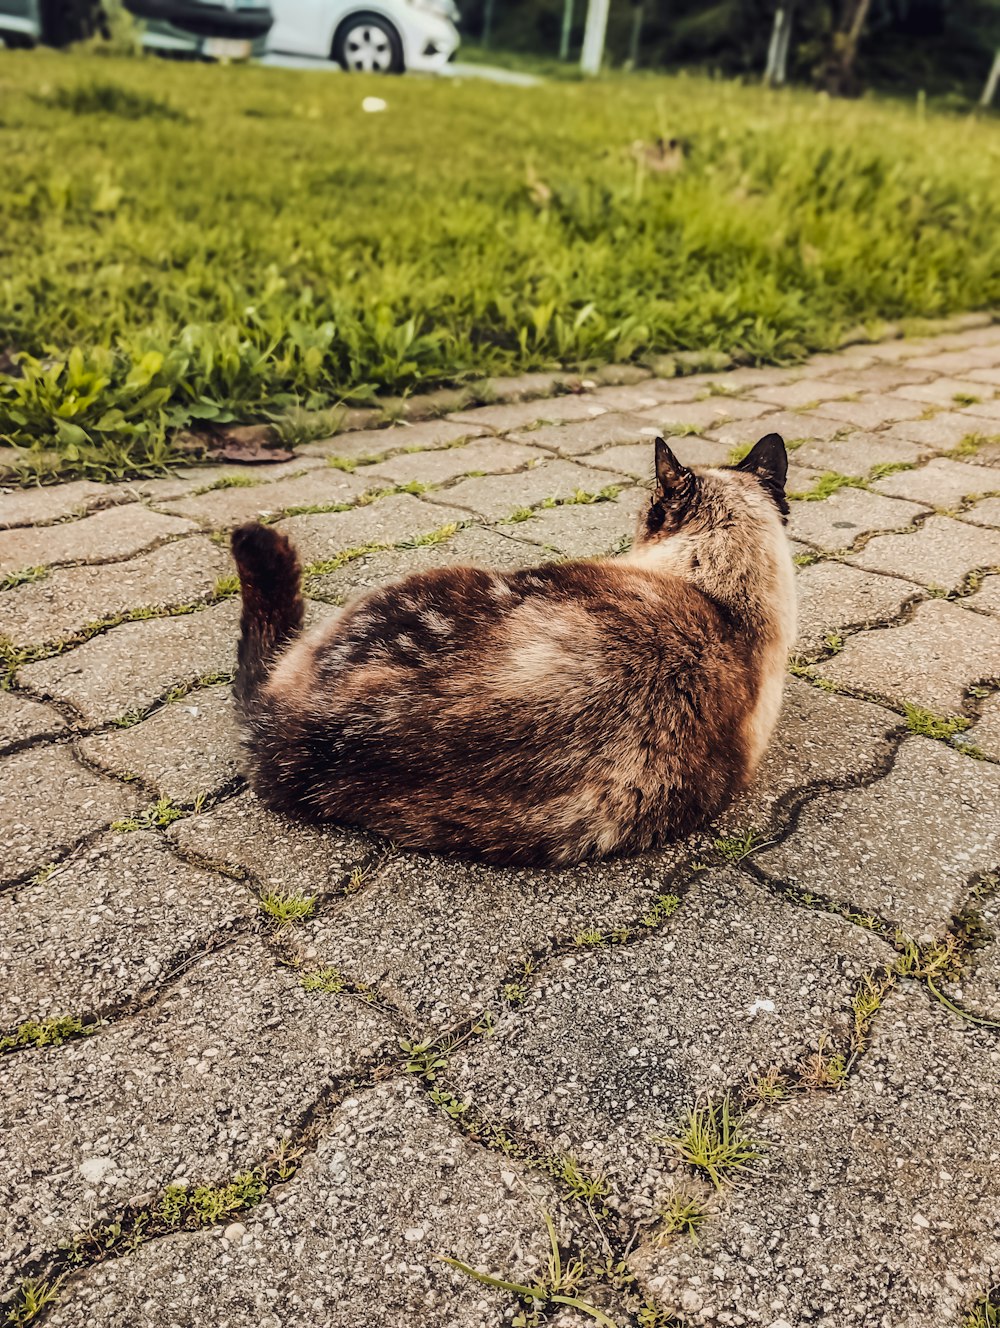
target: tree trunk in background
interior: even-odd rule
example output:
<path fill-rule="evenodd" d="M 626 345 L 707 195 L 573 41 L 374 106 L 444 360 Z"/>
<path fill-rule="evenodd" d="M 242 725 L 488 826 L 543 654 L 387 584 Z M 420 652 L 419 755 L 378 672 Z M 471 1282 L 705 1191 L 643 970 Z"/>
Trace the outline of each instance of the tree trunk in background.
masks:
<path fill-rule="evenodd" d="M 568 60 L 573 16 L 573 0 L 564 0 L 564 4 L 560 40 L 559 60 L 564 61 Z"/>
<path fill-rule="evenodd" d="M 494 0 L 485 0 L 483 15 L 483 22 L 481 39 L 481 43 L 484 48 L 488 48 L 490 44 L 492 34 L 494 7 Z"/>
<path fill-rule="evenodd" d="M 581 63 L 581 69 L 585 74 L 598 75 L 602 65 L 609 7 L 609 0 L 589 0 Z"/>
<path fill-rule="evenodd" d="M 629 48 L 628 67 L 633 70 L 638 67 L 640 48 L 641 34 L 644 15 L 644 7 L 643 0 L 633 0 L 633 9 Z"/>
<path fill-rule="evenodd" d="M 992 104 L 1000 78 L 1000 47 L 995 54 L 993 62 L 981 99 L 981 104 L 988 107 Z"/>
<path fill-rule="evenodd" d="M 859 90 L 854 72 L 854 66 L 861 34 L 871 6 L 871 0 L 845 0 L 841 25 L 833 31 L 831 50 L 820 72 L 821 81 L 831 95 L 844 96 L 855 95 Z"/>
<path fill-rule="evenodd" d="M 775 12 L 774 21 L 768 50 L 764 81 L 766 85 L 775 87 L 783 85 L 786 81 L 788 56 L 794 11 L 792 3 L 779 7 Z"/>

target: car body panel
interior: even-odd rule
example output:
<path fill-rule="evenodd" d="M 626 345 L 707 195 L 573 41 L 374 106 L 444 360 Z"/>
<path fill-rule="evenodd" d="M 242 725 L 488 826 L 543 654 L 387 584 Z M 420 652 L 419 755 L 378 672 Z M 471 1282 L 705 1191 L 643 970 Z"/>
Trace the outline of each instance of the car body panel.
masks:
<path fill-rule="evenodd" d="M 457 50 L 460 39 L 454 22 L 443 14 L 428 12 L 405 0 L 377 0 L 370 4 L 360 0 L 272 0 L 274 23 L 266 41 L 269 54 L 285 54 L 327 61 L 331 60 L 334 37 L 344 21 L 356 14 L 374 15 L 386 21 L 398 34 L 402 45 L 404 64 L 407 69 L 432 72 L 443 67 Z"/>

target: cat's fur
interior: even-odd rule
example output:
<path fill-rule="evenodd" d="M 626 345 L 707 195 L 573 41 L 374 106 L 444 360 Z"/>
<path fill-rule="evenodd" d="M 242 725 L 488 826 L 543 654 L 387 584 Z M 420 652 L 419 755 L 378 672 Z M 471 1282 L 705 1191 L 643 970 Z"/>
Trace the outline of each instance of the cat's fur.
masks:
<path fill-rule="evenodd" d="M 778 717 L 787 652 L 795 635 L 793 568 L 783 525 L 787 458 L 781 437 L 771 434 L 737 468 L 686 469 L 657 438 L 654 493 L 630 551 L 617 559 L 567 562 L 512 572 L 455 567 L 423 572 L 363 596 L 315 634 L 299 639 L 303 611 L 298 560 L 286 537 L 271 527 L 247 524 L 232 535 L 244 597 L 235 693 L 244 719 L 253 787 L 272 808 L 314 819 L 368 827 L 412 848 L 456 851 L 500 864 L 563 863 L 642 850 L 685 834 L 716 816 L 751 779 Z"/>

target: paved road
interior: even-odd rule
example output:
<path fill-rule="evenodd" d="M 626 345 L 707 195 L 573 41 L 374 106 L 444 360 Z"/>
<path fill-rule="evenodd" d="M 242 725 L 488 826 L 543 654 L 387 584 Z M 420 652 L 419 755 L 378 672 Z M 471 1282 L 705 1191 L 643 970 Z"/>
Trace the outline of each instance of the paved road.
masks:
<path fill-rule="evenodd" d="M 89 1328 L 219 1325 L 485 1328 L 515 1322 L 584 1325 L 592 1312 L 480 1284 L 436 1256 L 449 1253 L 490 1274 L 584 1302 L 618 1325 L 768 1325 L 772 1328 L 958 1328 L 1000 1278 L 1000 442 L 1000 325 L 852 350 L 795 368 L 593 384 L 560 396 L 520 399 L 554 386 L 545 376 L 497 385 L 497 403 L 407 425 L 343 433 L 267 470 L 219 467 L 113 487 L 81 482 L 0 496 L 0 591 L 8 688 L 0 692 L 0 966 L 3 970 L 0 1220 L 12 1319 Z M 229 699 L 237 611 L 224 535 L 235 522 L 265 512 L 298 540 L 316 620 L 358 591 L 412 569 L 474 559 L 505 566 L 619 550 L 650 475 L 652 435 L 671 431 L 683 458 L 713 464 L 772 428 L 794 443 L 791 532 L 800 569 L 801 633 L 779 731 L 756 789 L 704 836 L 642 859 L 564 871 L 501 871 L 403 853 L 358 833 L 306 831 L 264 812 L 242 785 Z"/>

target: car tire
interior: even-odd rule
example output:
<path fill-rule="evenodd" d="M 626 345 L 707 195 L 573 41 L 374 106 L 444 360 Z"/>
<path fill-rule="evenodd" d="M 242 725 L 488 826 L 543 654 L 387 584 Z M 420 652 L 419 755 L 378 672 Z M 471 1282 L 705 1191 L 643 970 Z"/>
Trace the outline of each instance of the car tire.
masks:
<path fill-rule="evenodd" d="M 347 72 L 401 73 L 404 69 L 402 42 L 398 32 L 388 20 L 373 14 L 360 11 L 350 15 L 341 22 L 333 39 L 332 58 Z"/>

